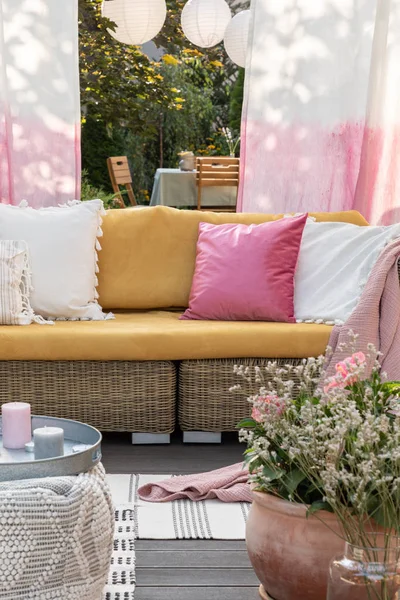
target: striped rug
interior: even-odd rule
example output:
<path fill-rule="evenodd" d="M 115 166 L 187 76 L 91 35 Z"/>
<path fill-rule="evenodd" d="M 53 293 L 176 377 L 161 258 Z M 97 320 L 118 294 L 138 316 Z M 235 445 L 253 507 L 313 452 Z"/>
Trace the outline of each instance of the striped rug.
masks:
<path fill-rule="evenodd" d="M 195 503 L 188 500 L 179 500 L 167 503 L 148 503 L 138 499 L 137 489 L 147 483 L 160 481 L 166 479 L 169 475 L 108 475 L 108 481 L 111 488 L 115 505 L 121 510 L 134 509 L 135 535 L 136 539 L 189 539 L 241 540 L 245 539 L 245 526 L 250 507 L 249 503 L 223 503 L 217 500 L 209 500 Z"/>
<path fill-rule="evenodd" d="M 135 584 L 135 517 L 133 507 L 121 508 L 116 507 L 115 512 L 115 522 L 114 545 L 107 585 L 104 589 L 102 600 L 134 600 Z"/>

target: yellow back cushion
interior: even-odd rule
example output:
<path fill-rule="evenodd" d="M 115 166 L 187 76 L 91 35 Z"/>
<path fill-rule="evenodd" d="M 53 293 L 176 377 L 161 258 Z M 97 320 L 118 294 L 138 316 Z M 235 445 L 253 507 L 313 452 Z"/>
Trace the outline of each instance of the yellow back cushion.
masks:
<path fill-rule="evenodd" d="M 258 224 L 279 219 L 283 215 L 236 213 L 218 213 L 181 210 L 158 206 L 159 207 L 107 211 L 103 224 L 104 236 L 101 240 L 102 250 L 99 254 L 99 284 L 100 304 L 107 309 L 146 309 L 176 307 L 187 307 L 194 272 L 199 222 L 207 222 L 216 224 L 229 223 Z M 346 222 L 363 226 L 368 225 L 367 221 L 356 211 L 333 213 L 309 213 L 320 221 Z"/>

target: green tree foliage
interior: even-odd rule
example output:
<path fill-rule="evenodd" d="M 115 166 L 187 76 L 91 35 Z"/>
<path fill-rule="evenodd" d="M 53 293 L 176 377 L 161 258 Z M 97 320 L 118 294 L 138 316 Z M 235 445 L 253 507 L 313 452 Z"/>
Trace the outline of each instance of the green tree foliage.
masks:
<path fill-rule="evenodd" d="M 90 115 L 87 118 L 82 129 L 82 163 L 93 186 L 107 190 L 111 190 L 111 188 L 106 162 L 107 158 L 111 156 L 118 156 L 124 154 L 124 142 L 122 130 L 117 128 L 107 130 L 106 125 L 101 121 Z"/>
<path fill-rule="evenodd" d="M 176 166 L 178 152 L 185 150 L 196 151 L 210 134 L 210 128 L 215 118 L 215 111 L 212 101 L 212 95 L 213 89 L 211 84 L 207 82 L 205 72 L 199 64 L 198 71 L 192 64 L 183 62 L 178 66 L 166 66 L 163 71 L 164 77 L 182 100 L 180 111 L 173 111 L 167 110 L 160 113 L 160 133 L 162 140 L 160 147 L 160 163 L 169 166 Z"/>
<path fill-rule="evenodd" d="M 110 125 L 125 125 L 133 128 L 137 131 L 149 126 L 148 114 L 152 104 L 174 107 L 173 95 L 165 84 L 159 70 L 159 64 L 151 61 L 138 47 L 125 45 L 118 42 L 107 32 L 107 28 L 114 29 L 114 24 L 101 16 L 101 0 L 79 0 L 80 81 L 81 91 L 81 101 L 84 114 L 89 114 Z"/>
<path fill-rule="evenodd" d="M 227 58 L 222 44 L 205 52 L 195 47 L 184 37 L 180 24 L 180 15 L 186 0 L 167 0 L 168 16 L 165 24 L 155 43 L 166 51 L 159 61 L 152 61 L 139 47 L 120 44 L 106 31 L 116 26 L 101 16 L 101 0 L 79 0 L 79 28 L 82 123 L 82 155 L 87 183 L 109 192 L 111 191 L 106 162 L 108 156 L 127 155 L 130 162 L 136 196 L 143 202 L 148 201 L 155 171 L 159 166 L 174 167 L 178 164 L 177 152 L 187 149 L 203 154 L 220 154 L 226 152 L 218 128 L 229 124 L 229 104 L 231 92 L 238 70 Z"/>
<path fill-rule="evenodd" d="M 244 91 L 245 69 L 240 68 L 237 79 L 232 89 L 230 100 L 229 116 L 229 120 L 230 128 L 236 133 L 240 133 L 241 123 L 241 118 L 243 103 Z"/>

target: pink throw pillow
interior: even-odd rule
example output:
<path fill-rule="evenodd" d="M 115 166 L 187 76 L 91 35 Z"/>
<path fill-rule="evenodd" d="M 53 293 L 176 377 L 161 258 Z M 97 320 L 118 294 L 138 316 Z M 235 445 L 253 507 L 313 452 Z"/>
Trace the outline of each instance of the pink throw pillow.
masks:
<path fill-rule="evenodd" d="M 218 225 L 200 223 L 197 247 L 196 266 L 190 296 L 189 307 L 180 319 L 217 320 L 295 322 L 294 311 L 294 279 L 303 232 L 307 218 L 307 214 L 295 217 L 283 219 L 258 225 L 228 224 Z"/>

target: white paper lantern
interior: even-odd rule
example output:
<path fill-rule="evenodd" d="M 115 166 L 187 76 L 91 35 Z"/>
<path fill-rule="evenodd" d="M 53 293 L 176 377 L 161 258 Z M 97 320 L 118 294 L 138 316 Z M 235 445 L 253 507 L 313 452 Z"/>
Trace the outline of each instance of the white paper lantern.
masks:
<path fill-rule="evenodd" d="M 235 15 L 227 27 L 224 39 L 224 43 L 227 54 L 234 63 L 241 67 L 246 67 L 246 58 L 248 43 L 250 28 L 250 20 L 251 10 L 245 10 Z"/>
<path fill-rule="evenodd" d="M 188 0 L 183 9 L 181 20 L 183 31 L 188 40 L 198 47 L 206 48 L 210 48 L 216 45 L 222 41 L 227 27 L 231 19 L 231 12 L 229 7 L 225 0 Z"/>
<path fill-rule="evenodd" d="M 108 30 L 111 35 L 121 43 L 133 45 L 141 45 L 151 40 L 159 33 L 163 26 L 166 18 L 167 10 L 165 0 L 104 0 L 102 7 L 102 12 L 103 16 L 108 18 L 117 24 L 115 32 Z"/>

